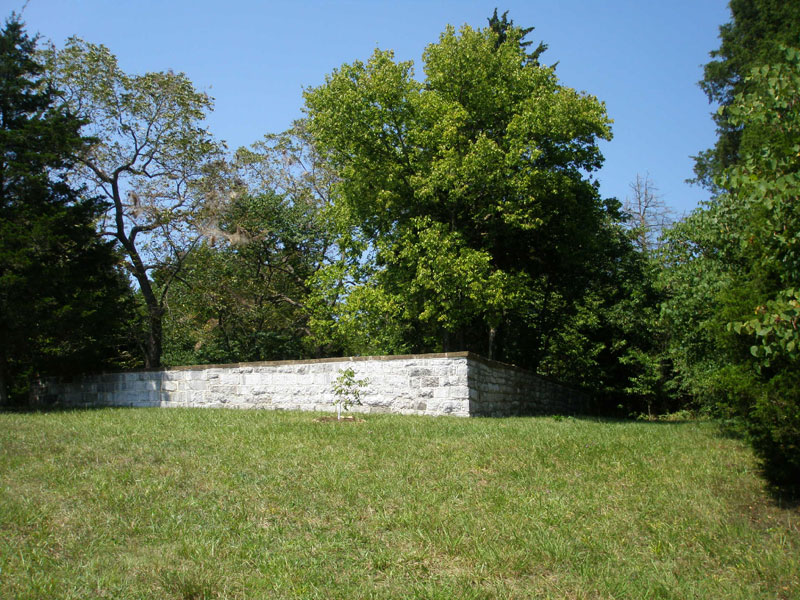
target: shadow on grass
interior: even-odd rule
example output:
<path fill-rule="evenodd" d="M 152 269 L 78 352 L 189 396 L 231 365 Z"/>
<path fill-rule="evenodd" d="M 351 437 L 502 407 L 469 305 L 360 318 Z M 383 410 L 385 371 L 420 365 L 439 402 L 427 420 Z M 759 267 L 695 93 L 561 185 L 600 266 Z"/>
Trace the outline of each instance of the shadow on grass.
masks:
<path fill-rule="evenodd" d="M 704 422 L 716 425 L 715 435 L 721 438 L 739 441 L 751 447 L 744 424 L 740 419 L 724 419 L 703 417 L 684 419 L 641 419 L 597 416 L 593 415 L 569 416 L 550 415 L 554 421 L 561 421 L 578 420 L 590 422 L 616 424 L 645 424 L 651 426 L 683 426 L 691 424 Z M 763 462 L 757 458 L 759 464 L 758 471 L 768 497 L 774 507 L 784 510 L 800 511 L 800 481 L 783 484 L 776 483 L 769 470 Z"/>
<path fill-rule="evenodd" d="M 702 422 L 709 422 L 709 419 L 699 418 L 695 418 L 662 420 L 656 419 L 651 420 L 628 417 L 593 415 L 579 415 L 568 417 L 560 417 L 557 415 L 551 415 L 555 421 L 572 419 L 583 421 L 599 423 L 620 424 L 641 424 L 657 426 L 680 426 Z"/>
<path fill-rule="evenodd" d="M 62 413 L 85 412 L 107 409 L 127 409 L 136 407 L 121 405 L 106 406 L 96 405 L 75 406 L 57 405 L 41 405 L 37 406 L 17 405 L 0 407 L 0 414 L 6 413 L 11 414 L 39 414 Z"/>
<path fill-rule="evenodd" d="M 769 496 L 775 507 L 785 510 L 791 510 L 800 512 L 800 490 L 783 487 L 773 484 L 767 483 L 765 488 Z"/>

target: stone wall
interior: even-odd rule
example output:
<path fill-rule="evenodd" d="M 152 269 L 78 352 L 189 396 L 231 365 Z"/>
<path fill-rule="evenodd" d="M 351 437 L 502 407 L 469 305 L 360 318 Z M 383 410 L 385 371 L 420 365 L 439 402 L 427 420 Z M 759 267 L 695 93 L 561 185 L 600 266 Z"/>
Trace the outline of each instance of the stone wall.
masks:
<path fill-rule="evenodd" d="M 40 403 L 70 406 L 204 407 L 257 408 L 261 409 L 335 411 L 333 385 L 343 369 L 352 368 L 357 380 L 368 379 L 361 396 L 362 405 L 350 408 L 351 412 L 470 416 L 505 416 L 509 415 L 580 412 L 584 399 L 579 393 L 559 385 L 548 382 L 525 371 L 465 352 L 454 353 L 374 357 L 362 357 L 199 366 L 88 375 L 70 380 L 49 379 L 42 382 L 36 394 Z"/>
<path fill-rule="evenodd" d="M 470 355 L 468 374 L 468 385 L 470 392 L 470 408 L 469 412 L 471 416 L 495 416 L 557 414 L 575 414 L 586 409 L 588 398 L 578 391 L 542 378 L 522 369 L 475 355 Z"/>

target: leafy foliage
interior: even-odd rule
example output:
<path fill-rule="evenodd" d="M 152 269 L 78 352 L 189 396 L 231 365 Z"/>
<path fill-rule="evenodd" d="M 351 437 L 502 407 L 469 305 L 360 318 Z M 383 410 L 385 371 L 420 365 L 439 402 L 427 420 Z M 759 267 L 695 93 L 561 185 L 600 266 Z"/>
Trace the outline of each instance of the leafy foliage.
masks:
<path fill-rule="evenodd" d="M 245 361 L 296 358 L 318 353 L 319 349 L 308 344 L 310 279 L 328 260 L 333 251 L 328 211 L 331 175 L 313 149 L 302 122 L 282 134 L 268 136 L 248 149 L 240 148 L 232 162 L 220 161 L 207 170 L 200 185 L 205 198 L 203 209 L 195 218 L 204 238 L 185 263 L 166 304 L 165 326 L 166 330 L 165 362 L 172 364 Z"/>
<path fill-rule="evenodd" d="M 233 200 L 219 216 L 219 233 L 229 232 L 233 239 L 202 243 L 187 260 L 166 304 L 165 326 L 166 330 L 165 361 L 169 364 L 190 364 L 296 358 L 304 356 L 303 338 L 307 335 L 306 318 L 302 305 L 305 294 L 305 280 L 313 266 L 311 252 L 297 246 L 308 240 L 300 237 L 306 215 L 275 194 L 264 193 L 255 197 L 244 195 Z"/>
<path fill-rule="evenodd" d="M 351 366 L 346 369 L 340 369 L 339 374 L 332 385 L 335 398 L 334 403 L 337 408 L 337 419 L 341 419 L 341 414 L 342 410 L 347 411 L 352 406 L 357 405 L 361 405 L 361 395 L 364 389 L 369 383 L 369 378 L 359 379 L 355 379 L 355 371 Z"/>
<path fill-rule="evenodd" d="M 800 22 L 800 4 L 781 0 L 730 0 L 729 5 L 732 17 L 730 22 L 720 27 L 720 47 L 711 53 L 713 60 L 706 64 L 700 85 L 710 100 L 728 108 L 734 102 L 736 96 L 749 93 L 750 83 L 749 75 L 752 68 L 778 63 L 782 61 L 779 45 L 796 45 Z M 738 163 L 741 155 L 740 145 L 744 129 L 741 122 L 737 122 L 732 113 L 723 110 L 716 113 L 713 117 L 718 129 L 718 137 L 714 147 L 701 153 L 696 159 L 695 169 L 697 180 L 713 191 L 724 191 L 725 187 L 719 188 L 717 180 L 726 169 Z"/>
<path fill-rule="evenodd" d="M 317 278 L 328 317 L 320 310 L 314 320 L 315 331 L 325 339 L 351 340 L 348 349 L 355 354 L 376 346 L 387 352 L 468 349 L 536 368 L 546 350 L 548 336 L 573 306 L 558 299 L 579 296 L 593 273 L 592 261 L 600 245 L 608 207 L 598 198 L 597 187 L 587 176 L 603 162 L 596 140 L 610 138 L 610 122 L 600 101 L 559 84 L 553 69 L 541 66 L 525 52 L 524 31 L 504 18 L 484 30 L 448 28 L 423 54 L 425 81 L 416 81 L 411 62 L 395 62 L 392 52 L 377 50 L 366 64 L 358 61 L 334 71 L 323 86 L 305 92 L 310 131 L 339 177 L 335 200 L 343 259 Z M 356 330 L 369 334 L 349 337 Z"/>
<path fill-rule="evenodd" d="M 795 370 L 787 369 L 772 378 L 756 398 L 747 418 L 747 427 L 750 439 L 756 453 L 761 459 L 767 478 L 785 491 L 800 495 L 800 377 Z"/>
<path fill-rule="evenodd" d="M 776 45 L 769 54 L 775 62 L 754 66 L 742 82 L 742 91 L 720 110 L 730 125 L 738 129 L 739 157 L 717 178 L 717 187 L 724 191 L 670 234 L 671 267 L 666 279 L 673 298 L 664 306 L 676 333 L 673 350 L 685 388 L 716 408 L 742 419 L 768 474 L 780 485 L 796 488 L 800 479 L 797 416 L 800 411 L 797 394 L 791 391 L 798 365 L 798 304 L 797 284 L 800 279 L 800 214 L 797 199 L 800 194 L 800 110 L 800 50 Z"/>
<path fill-rule="evenodd" d="M 590 391 L 595 400 L 595 410 L 624 416 L 644 412 L 649 415 L 673 409 L 674 403 L 667 388 L 669 372 L 662 355 L 664 339 L 661 332 L 658 311 L 662 295 L 655 285 L 657 264 L 648 251 L 638 247 L 639 231 L 628 229 L 624 223 L 610 222 L 605 227 L 605 240 L 596 256 L 597 274 L 588 282 L 584 293 L 571 300 L 572 309 L 561 325 L 549 339 L 548 351 L 540 367 L 541 372 L 559 381 L 572 383 Z"/>

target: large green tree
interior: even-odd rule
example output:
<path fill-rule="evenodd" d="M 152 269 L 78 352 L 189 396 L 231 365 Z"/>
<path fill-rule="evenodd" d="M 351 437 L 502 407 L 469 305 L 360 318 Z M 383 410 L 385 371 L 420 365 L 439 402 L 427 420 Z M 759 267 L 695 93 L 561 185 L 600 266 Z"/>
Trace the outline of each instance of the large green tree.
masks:
<path fill-rule="evenodd" d="M 46 52 L 49 75 L 60 90 L 69 109 L 86 121 L 85 132 L 95 140 L 75 153 L 76 169 L 73 180 L 86 184 L 89 190 L 107 200 L 110 207 L 101 225 L 101 233 L 117 242 L 125 254 L 128 272 L 135 279 L 144 307 L 147 331 L 142 347 L 146 367 L 157 367 L 161 364 L 163 315 L 170 287 L 201 237 L 193 219 L 204 199 L 197 186 L 204 173 L 204 166 L 218 157 L 220 147 L 209 135 L 202 121 L 213 105 L 209 95 L 197 91 L 185 74 L 170 71 L 130 75 L 121 70 L 114 56 L 106 47 L 71 38 L 63 49 Z M 153 275 L 157 270 L 162 278 L 157 290 L 154 285 Z"/>
<path fill-rule="evenodd" d="M 769 2 L 740 3 L 731 3 L 734 21 L 722 28 L 722 46 L 715 56 L 725 56 L 727 61 L 712 63 L 707 71 L 707 85 L 716 84 L 722 105 L 719 111 L 720 137 L 716 154 L 700 158 L 698 173 L 711 165 L 715 196 L 670 232 L 665 248 L 665 288 L 669 296 L 662 309 L 671 337 L 669 352 L 682 389 L 710 407 L 742 423 L 773 482 L 797 489 L 800 478 L 800 395 L 798 322 L 800 318 L 800 213 L 797 206 L 800 189 L 800 105 L 800 51 L 796 48 L 800 29 L 796 4 L 774 6 Z M 734 50 L 733 39 L 748 43 Z M 726 75 L 717 80 L 708 76 L 719 71 Z M 781 42 L 794 37 L 794 47 Z"/>
<path fill-rule="evenodd" d="M 94 222 L 104 208 L 97 199 L 81 194 L 65 180 L 65 174 L 74 166 L 73 158 L 91 143 L 79 134 L 83 122 L 62 107 L 56 91 L 48 85 L 35 55 L 36 42 L 25 33 L 22 23 L 12 16 L 0 34 L 0 404 L 22 398 L 36 374 L 65 372 L 73 368 L 99 368 L 115 355 L 115 333 L 121 333 L 120 313 L 124 313 L 127 284 L 116 268 L 118 259 L 110 245 L 97 239 Z"/>
<path fill-rule="evenodd" d="M 340 178 L 335 199 L 340 220 L 340 246 L 345 259 L 318 276 L 320 304 L 333 309 L 316 315 L 314 322 L 318 334 L 339 339 L 353 351 L 405 351 L 470 349 L 536 368 L 547 349 L 549 337 L 572 308 L 571 298 L 582 293 L 594 273 L 591 259 L 600 250 L 608 211 L 590 174 L 603 163 L 596 141 L 610 138 L 610 122 L 601 101 L 560 84 L 553 69 L 539 65 L 538 51 L 526 54 L 525 31 L 494 15 L 489 28 L 449 28 L 423 52 L 425 80 L 416 80 L 411 62 L 395 62 L 392 52 L 377 50 L 367 62 L 347 63 L 327 77 L 324 85 L 306 92 L 309 130 Z"/>

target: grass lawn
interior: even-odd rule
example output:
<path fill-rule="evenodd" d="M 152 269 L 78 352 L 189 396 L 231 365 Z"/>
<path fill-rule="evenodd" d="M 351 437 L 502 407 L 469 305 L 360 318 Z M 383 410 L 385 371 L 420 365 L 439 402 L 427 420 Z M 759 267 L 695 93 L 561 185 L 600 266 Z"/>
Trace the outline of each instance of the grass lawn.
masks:
<path fill-rule="evenodd" d="M 362 422 L 317 422 L 315 414 L 199 409 L 107 409 L 33 414 L 0 414 L 0 598 L 243 598 L 631 598 L 719 599 L 800 598 L 800 511 L 776 506 L 765 494 L 749 449 L 741 442 L 720 436 L 714 423 L 644 423 L 545 418 L 483 419 L 369 416 Z"/>

